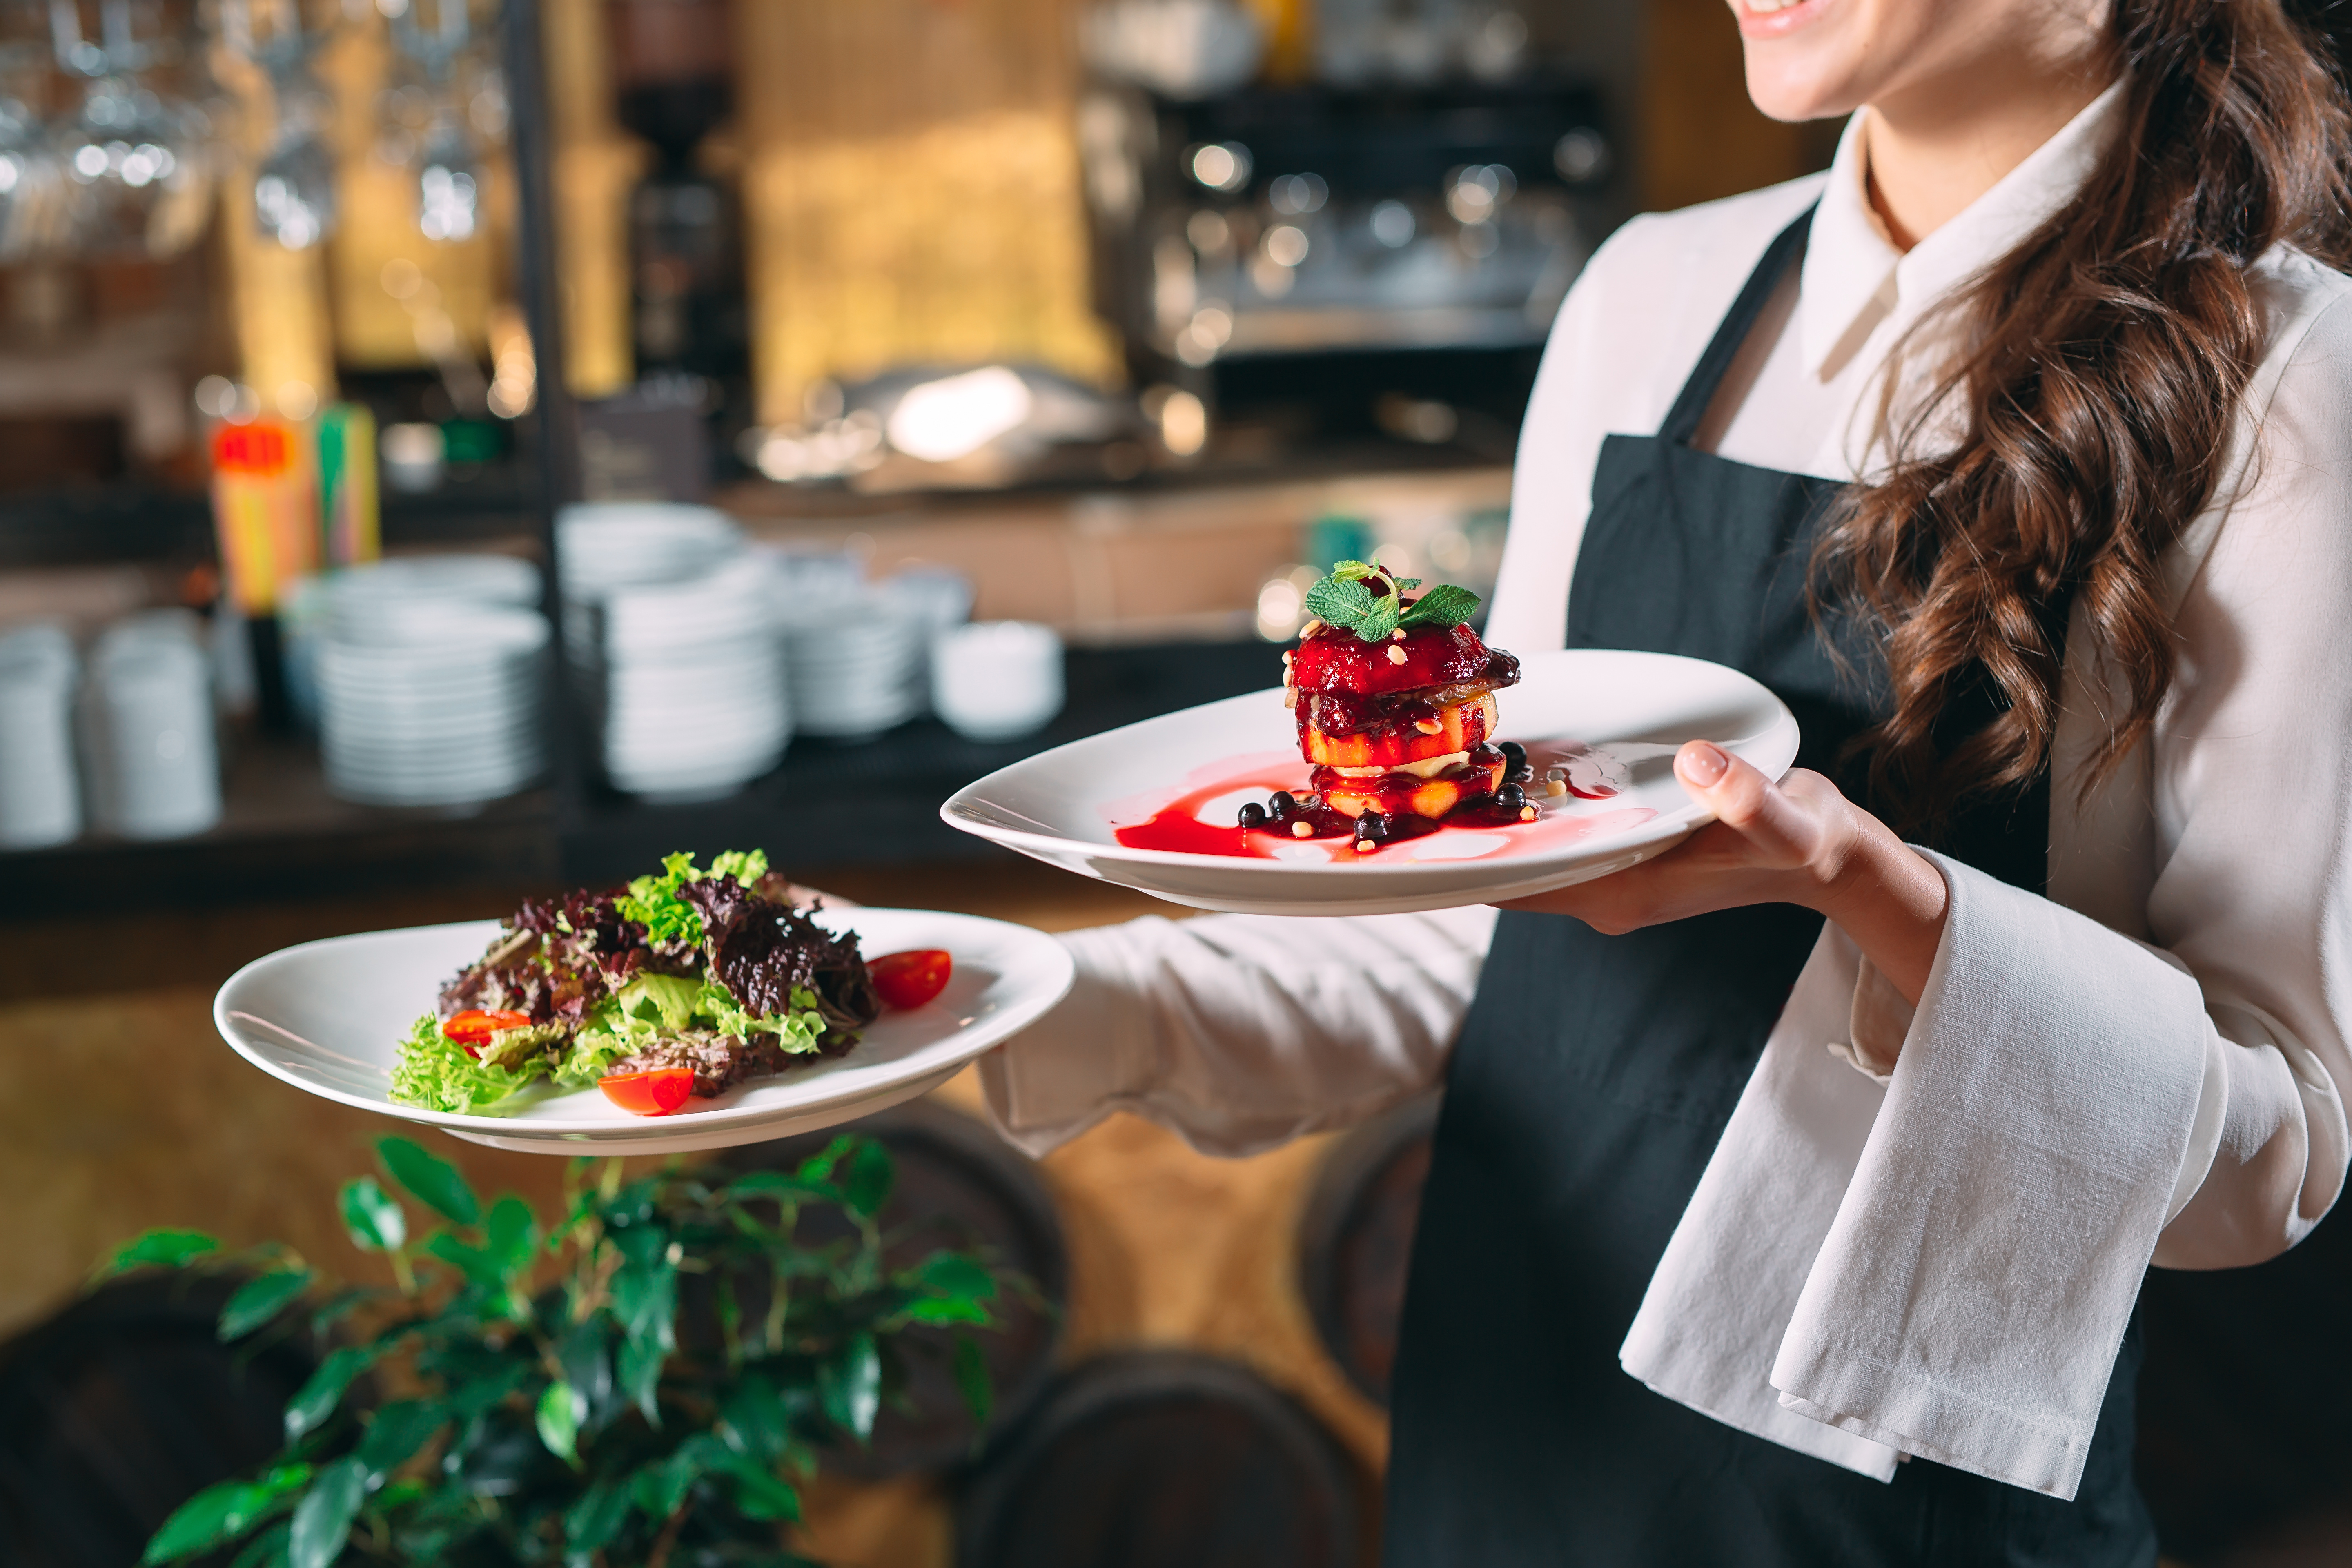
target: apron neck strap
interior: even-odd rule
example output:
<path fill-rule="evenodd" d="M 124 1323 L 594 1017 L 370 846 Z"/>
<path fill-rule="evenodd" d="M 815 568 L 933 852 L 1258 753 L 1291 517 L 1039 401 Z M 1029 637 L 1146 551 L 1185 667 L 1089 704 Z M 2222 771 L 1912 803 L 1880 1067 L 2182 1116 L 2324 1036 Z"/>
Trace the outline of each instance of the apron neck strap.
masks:
<path fill-rule="evenodd" d="M 1803 250 L 1814 208 L 1810 205 L 1773 239 L 1752 271 L 1675 402 L 1660 432 L 1661 437 L 1677 445 L 1686 445 L 1696 434 L 1725 374 L 1786 269 Z"/>

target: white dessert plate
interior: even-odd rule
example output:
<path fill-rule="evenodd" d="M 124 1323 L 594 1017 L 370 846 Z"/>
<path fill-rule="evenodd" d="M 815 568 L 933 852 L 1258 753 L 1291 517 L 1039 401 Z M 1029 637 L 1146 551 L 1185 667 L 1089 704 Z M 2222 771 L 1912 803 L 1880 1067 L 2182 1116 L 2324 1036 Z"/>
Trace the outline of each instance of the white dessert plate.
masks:
<path fill-rule="evenodd" d="M 486 921 L 394 930 L 314 941 L 275 952 L 238 970 L 216 994 L 213 1017 L 223 1037 L 247 1060 L 287 1083 L 337 1102 L 438 1128 L 488 1146 L 533 1152 L 648 1154 L 712 1149 L 761 1142 L 855 1120 L 929 1090 L 982 1052 L 1034 1022 L 1060 1000 L 1071 984 L 1074 965 L 1063 946 L 1041 931 L 1006 922 L 939 911 L 861 908 L 825 913 L 826 925 L 855 930 L 868 958 L 912 949 L 945 949 L 953 956 L 953 977 L 938 1000 L 912 1011 L 887 1010 L 850 1052 L 773 1077 L 755 1079 L 666 1117 L 636 1117 L 612 1105 L 596 1088 L 561 1093 L 535 1085 L 493 1113 L 463 1115 L 395 1103 L 388 1093 L 396 1047 L 452 974 L 481 956 L 499 927 Z"/>
<path fill-rule="evenodd" d="M 940 807 L 947 824 L 1079 874 L 1127 886 L 1179 904 L 1213 910 L 1296 916 L 1392 913 L 1505 901 L 1599 878 L 1656 855 L 1713 818 L 1673 776 L 1672 754 L 1688 740 L 1709 739 L 1778 779 L 1795 759 L 1800 735 L 1794 716 L 1765 686 L 1727 667 L 1679 657 L 1618 650 L 1559 650 L 1528 658 L 1520 684 L 1498 692 L 1499 739 L 1521 742 L 1535 764 L 1539 820 L 1499 828 L 1452 826 L 1360 856 L 1345 837 L 1289 841 L 1234 827 L 1237 807 L 1277 790 L 1305 791 L 1309 769 L 1298 757 L 1294 719 L 1276 689 L 1225 700 L 1101 733 L 1023 760 L 964 787 Z M 1548 768 L 1563 767 L 1576 793 L 1554 797 L 1540 794 Z M 1233 853 L 1195 852 L 1166 846 L 1185 837 L 1232 847 Z"/>

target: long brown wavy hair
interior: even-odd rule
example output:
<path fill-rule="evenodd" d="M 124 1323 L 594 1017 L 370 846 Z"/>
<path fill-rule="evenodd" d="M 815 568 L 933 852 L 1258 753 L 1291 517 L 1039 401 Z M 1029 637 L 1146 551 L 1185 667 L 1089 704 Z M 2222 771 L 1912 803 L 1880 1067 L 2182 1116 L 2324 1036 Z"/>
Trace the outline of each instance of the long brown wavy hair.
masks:
<path fill-rule="evenodd" d="M 2174 635 L 2158 572 L 2162 552 L 2212 498 L 2249 377 L 2263 353 L 2267 321 L 2248 281 L 2254 262 L 2282 241 L 2340 268 L 2352 258 L 2352 119 L 2324 46 L 2274 0 L 2116 0 L 2114 45 L 2126 81 L 2119 130 L 2078 198 L 1968 286 L 1935 319 L 1960 347 L 1928 395 L 1898 421 L 1886 391 L 1893 467 L 1880 483 L 1855 489 L 1827 527 L 1814 559 L 1815 604 L 1859 611 L 1882 635 L 1893 691 L 1893 715 L 1860 741 L 1878 805 L 1908 828 L 1925 828 L 1962 800 L 2020 787 L 2046 765 L 2057 721 L 2063 608 L 2078 602 L 2092 656 L 2118 675 L 2129 697 L 2080 784 L 2085 793 L 2148 733 L 2174 673 Z M 2000 716 L 1966 737 L 1940 732 L 1938 720 L 1987 680 Z"/>

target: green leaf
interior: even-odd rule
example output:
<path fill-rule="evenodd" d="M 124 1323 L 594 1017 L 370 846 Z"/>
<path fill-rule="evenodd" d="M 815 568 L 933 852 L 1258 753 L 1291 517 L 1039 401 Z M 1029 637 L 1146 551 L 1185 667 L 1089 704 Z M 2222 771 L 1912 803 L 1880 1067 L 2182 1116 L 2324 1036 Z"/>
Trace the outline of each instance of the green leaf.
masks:
<path fill-rule="evenodd" d="M 413 1458 L 430 1442 L 447 1419 L 447 1411 L 437 1402 L 426 1400 L 403 1400 L 384 1405 L 373 1413 L 355 1454 L 372 1479 L 379 1483 L 392 1471 Z"/>
<path fill-rule="evenodd" d="M 184 1268 L 197 1258 L 218 1252 L 220 1244 L 209 1235 L 190 1230 L 157 1229 L 147 1231 L 118 1249 L 97 1271 L 97 1279 L 103 1279 L 141 1267 Z"/>
<path fill-rule="evenodd" d="M 783 1201 L 807 1201 L 837 1202 L 843 1197 L 840 1190 L 829 1182 L 807 1180 L 797 1174 L 771 1171 L 748 1173 L 731 1181 L 724 1190 L 724 1196 L 738 1201 L 746 1198 L 772 1196 Z"/>
<path fill-rule="evenodd" d="M 394 1251 L 406 1240 L 405 1213 L 372 1175 L 363 1175 L 344 1184 L 339 1194 L 340 1211 L 352 1243 L 362 1251 Z"/>
<path fill-rule="evenodd" d="M 548 1450 L 577 1469 L 580 1462 L 577 1451 L 578 1430 L 587 1413 L 587 1400 L 567 1382 L 551 1382 L 537 1403 L 535 1412 L 535 1426 L 541 1441 Z"/>
<path fill-rule="evenodd" d="M 435 1234 L 425 1244 L 425 1252 L 457 1268 L 475 1285 L 489 1290 L 504 1290 L 506 1271 L 500 1259 L 486 1249 L 465 1243 L 450 1233 L 445 1231 Z"/>
<path fill-rule="evenodd" d="M 148 1542 L 141 1560 L 143 1564 L 156 1564 L 180 1560 L 229 1542 L 274 1514 L 285 1500 L 310 1482 L 312 1471 L 307 1463 L 276 1467 L 256 1481 L 225 1481 L 198 1492 L 173 1512 Z"/>
<path fill-rule="evenodd" d="M 225 1343 L 237 1340 L 267 1324 L 303 1292 L 316 1277 L 306 1268 L 267 1272 L 244 1282 L 231 1296 L 219 1315 L 216 1331 L 218 1340 Z"/>
<path fill-rule="evenodd" d="M 280 1521 L 253 1537 L 231 1562 L 230 1568 L 282 1568 L 286 1563 L 290 1533 L 290 1522 Z"/>
<path fill-rule="evenodd" d="M 1424 595 L 1406 610 L 1400 624 L 1408 628 L 1424 626 L 1448 628 L 1466 623 L 1478 608 L 1482 600 L 1475 593 L 1454 584 L 1441 584 Z"/>
<path fill-rule="evenodd" d="M 976 1429 L 985 1431 L 992 1412 L 992 1383 L 983 1354 L 976 1342 L 967 1335 L 958 1334 L 955 1340 L 952 1368 L 958 1389 L 973 1418 Z"/>
<path fill-rule="evenodd" d="M 481 1212 L 478 1199 L 457 1168 L 434 1155 L 412 1141 L 398 1136 L 379 1140 L 377 1149 L 392 1176 L 400 1185 L 425 1205 L 457 1225 L 470 1226 L 479 1222 Z"/>
<path fill-rule="evenodd" d="M 341 1554 L 367 1489 L 367 1468 L 356 1458 L 346 1458 L 320 1471 L 293 1515 L 288 1552 L 289 1568 L 329 1568 Z"/>
<path fill-rule="evenodd" d="M 318 1427 L 334 1412 L 353 1380 L 371 1366 L 381 1352 L 373 1348 L 341 1347 L 330 1353 L 285 1408 L 284 1423 L 287 1438 L 289 1442 Z"/>
<path fill-rule="evenodd" d="M 578 1556 L 599 1552 L 616 1536 L 626 1521 L 631 1500 L 629 1489 L 615 1479 L 600 1479 L 576 1500 L 563 1513 L 566 1551 Z"/>
<path fill-rule="evenodd" d="M 637 1406 L 648 1422 L 658 1427 L 660 1420 L 656 1395 L 661 1370 L 667 1354 L 667 1349 L 656 1337 L 632 1337 L 624 1341 L 617 1357 L 617 1379 L 624 1395 Z"/>
<path fill-rule="evenodd" d="M 793 1409 L 765 1375 L 756 1372 L 744 1374 L 722 1397 L 720 1433 L 727 1444 L 738 1450 L 769 1461 L 781 1458 L 791 1446 L 793 1437 Z"/>
<path fill-rule="evenodd" d="M 801 1518 L 801 1503 L 796 1490 L 767 1467 L 746 1456 L 730 1455 L 722 1470 L 734 1484 L 736 1508 L 749 1518 L 797 1523 Z"/>
<path fill-rule="evenodd" d="M 842 1158 L 852 1152 L 859 1141 L 854 1134 L 842 1134 L 832 1140 L 824 1150 L 803 1161 L 795 1173 L 803 1182 L 824 1183 L 830 1178 L 835 1168 Z"/>
<path fill-rule="evenodd" d="M 1342 560 L 1334 563 L 1329 575 L 1331 579 L 1340 582 L 1359 582 L 1377 575 L 1380 569 L 1371 563 L 1355 560 Z"/>
<path fill-rule="evenodd" d="M 486 1248 L 509 1270 L 530 1264 L 538 1239 L 538 1221 L 530 1205 L 521 1198 L 510 1194 L 501 1195 L 491 1206 L 486 1226 Z"/>
<path fill-rule="evenodd" d="M 600 1312 L 579 1323 L 567 1331 L 556 1346 L 556 1355 L 565 1379 L 587 1399 L 592 1415 L 612 1397 L 614 1377 L 611 1352 L 612 1323 Z"/>
<path fill-rule="evenodd" d="M 923 1285 L 944 1295 L 977 1301 L 993 1300 L 997 1293 L 997 1281 L 992 1270 L 970 1254 L 941 1250 L 929 1255 L 915 1272 Z"/>
<path fill-rule="evenodd" d="M 992 1315 L 985 1305 L 971 1300 L 943 1297 L 922 1298 L 907 1305 L 906 1315 L 912 1321 L 937 1325 L 962 1323 L 986 1327 L 992 1321 Z"/>
<path fill-rule="evenodd" d="M 894 1183 L 893 1163 L 887 1148 L 877 1141 L 862 1140 L 852 1158 L 845 1186 L 847 1205 L 858 1215 L 868 1218 L 877 1214 L 888 1196 Z"/>
<path fill-rule="evenodd" d="M 824 1414 L 837 1425 L 864 1442 L 870 1436 L 879 1403 L 881 1364 L 873 1334 L 861 1332 L 852 1337 L 840 1354 L 820 1366 L 818 1377 L 820 1398 Z"/>
<path fill-rule="evenodd" d="M 1360 581 L 1335 576 L 1324 578 L 1309 589 L 1305 603 L 1310 615 L 1342 629 L 1354 630 L 1375 605 L 1375 596 Z"/>
<path fill-rule="evenodd" d="M 1402 615 L 1398 601 L 1393 598 L 1381 599 L 1358 623 L 1355 631 L 1360 639 L 1370 642 L 1385 641 L 1398 628 Z"/>
<path fill-rule="evenodd" d="M 383 1297 L 386 1292 L 373 1287 L 348 1287 L 329 1297 L 310 1317 L 310 1329 L 314 1335 L 324 1335 L 330 1328 L 360 1306 Z"/>
<path fill-rule="evenodd" d="M 731 1458 L 725 1447 L 709 1434 L 698 1434 L 687 1439 L 667 1457 L 642 1467 L 633 1479 L 632 1488 L 635 1504 L 648 1519 L 657 1521 L 668 1519 L 682 1504 L 696 1479 Z"/>

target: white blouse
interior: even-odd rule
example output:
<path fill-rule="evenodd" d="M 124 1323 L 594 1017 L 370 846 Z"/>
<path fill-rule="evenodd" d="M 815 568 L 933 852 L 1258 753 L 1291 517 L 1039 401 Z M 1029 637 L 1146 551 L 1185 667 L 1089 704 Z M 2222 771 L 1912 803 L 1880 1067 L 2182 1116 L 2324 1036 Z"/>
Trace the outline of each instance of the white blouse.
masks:
<path fill-rule="evenodd" d="M 1633 1375 L 1730 1424 L 1870 1474 L 1890 1475 L 1897 1454 L 1916 1454 L 2069 1497 L 2142 1268 L 2251 1265 L 2292 1247 L 2335 1202 L 2346 1176 L 2352 972 L 2352 313 L 2347 279 L 2284 249 L 2255 269 L 2270 332 L 2216 496 L 2162 563 L 2180 641 L 2178 677 L 2150 739 L 2087 801 L 2076 787 L 2114 697 L 2072 634 L 2058 727 L 2047 900 L 1941 860 L 1953 900 L 1935 972 L 1915 1015 L 1831 927 L 1807 964 L 1622 1352 Z M 1596 255 L 1560 312 L 1528 410 L 1489 643 L 1525 655 L 1563 646 L 1567 598 L 1602 437 L 1653 433 L 1771 237 L 1817 202 L 1805 256 L 1742 351 L 1700 440 L 1730 459 L 1846 480 L 1873 474 L 1882 372 L 1906 391 L 1920 375 L 1889 356 L 1920 314 L 2072 200 L 2113 130 L 2121 89 L 2112 89 L 1968 209 L 1904 254 L 1890 246 L 1865 199 L 1856 116 L 1827 174 L 1626 225 Z M 1039 1152 L 1122 1108 L 1171 1126 L 1204 1152 L 1234 1155 L 1361 1120 L 1435 1083 L 1478 978 L 1493 910 L 1352 919 L 1155 918 L 1066 936 L 1080 978 L 1064 1008 L 982 1062 L 991 1109 L 1007 1136 Z"/>

